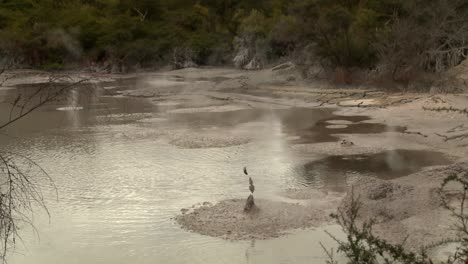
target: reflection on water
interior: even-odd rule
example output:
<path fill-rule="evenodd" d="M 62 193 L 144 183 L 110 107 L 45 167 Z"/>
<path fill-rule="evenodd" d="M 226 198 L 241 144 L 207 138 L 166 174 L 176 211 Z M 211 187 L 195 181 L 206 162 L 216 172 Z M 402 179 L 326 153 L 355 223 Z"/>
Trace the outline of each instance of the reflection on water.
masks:
<path fill-rule="evenodd" d="M 304 173 L 295 169 L 302 163 L 302 158 L 288 148 L 289 144 L 338 141 L 337 133 L 349 133 L 360 128 L 379 127 L 373 133 L 385 132 L 387 126 L 358 124 L 368 117 L 344 117 L 334 115 L 331 110 L 298 108 L 278 110 L 264 109 L 249 109 L 225 112 L 168 114 L 164 111 L 173 106 L 158 107 L 145 100 L 76 93 L 71 95 L 69 104 L 50 104 L 19 122 L 7 131 L 9 136 L 0 136 L 0 143 L 3 148 L 26 155 L 39 163 L 54 180 L 59 192 L 59 201 L 55 202 L 55 190 L 44 189 L 52 218 L 50 224 L 47 217 L 38 215 L 36 221 L 41 236 L 40 244 L 28 230 L 24 235 L 28 248 L 18 247 L 18 254 L 12 256 L 11 263 L 21 264 L 64 263 L 107 263 L 111 264 L 152 263 L 323 263 L 323 252 L 317 243 L 322 240 L 327 246 L 332 242 L 323 232 L 311 230 L 272 240 L 252 242 L 232 242 L 185 232 L 171 220 L 182 209 L 203 201 L 215 202 L 223 199 L 245 197 L 245 179 L 241 170 L 246 165 L 256 184 L 256 196 L 260 198 L 279 199 L 278 193 L 302 185 Z M 207 128 L 223 128 L 237 134 L 237 127 L 250 123 L 258 124 L 249 132 L 257 135 L 250 143 L 221 148 L 202 148 L 186 149 L 174 146 L 159 136 L 163 130 L 168 135 L 179 129 L 201 134 Z M 345 169 L 353 169 L 355 162 L 361 166 L 372 163 L 380 168 L 368 168 L 371 172 L 380 170 L 383 165 L 381 158 L 370 156 L 364 163 L 355 158 L 352 163 L 336 157 L 306 166 L 307 175 L 321 165 L 328 169 L 315 170 L 323 174 L 311 176 L 309 181 L 324 182 L 321 187 L 329 187 L 328 182 L 343 182 L 335 172 Z M 334 130 L 321 125 L 330 120 L 347 120 L 353 123 L 348 130 Z M 7 119 L 8 105 L 0 103 L 0 120 Z M 153 115 L 145 123 L 122 117 L 145 117 L 144 112 Z M 78 111 L 56 111 L 64 107 L 84 107 Z M 397 152 L 406 159 L 419 153 Z M 9 95 L 12 99 L 17 91 L 11 90 Z M 405 168 L 397 173 L 407 172 Z"/>
<path fill-rule="evenodd" d="M 305 183 L 309 185 L 319 185 L 342 192 L 347 185 L 347 181 L 352 181 L 354 176 L 365 175 L 381 178 L 379 179 L 392 179 L 408 175 L 418 171 L 427 166 L 444 165 L 452 163 L 445 155 L 439 152 L 416 150 L 391 150 L 374 154 L 348 155 L 343 155 L 331 156 L 315 161 L 306 164 L 299 169 L 301 176 L 305 179 Z"/>
<path fill-rule="evenodd" d="M 368 123 L 362 122 L 371 120 L 366 116 L 343 116 L 335 115 L 331 109 L 291 108 L 293 109 L 247 109 L 223 112 L 180 113 L 170 115 L 170 123 L 173 125 L 180 125 L 198 129 L 218 127 L 232 127 L 240 124 L 258 121 L 263 121 L 270 122 L 276 121 L 280 123 L 282 127 L 282 133 L 294 138 L 290 143 L 299 144 L 306 144 L 324 142 L 336 142 L 340 140 L 338 134 L 365 134 L 391 132 L 404 132 L 407 128 L 396 126 L 388 126 L 384 124 L 376 123 Z M 344 125 L 340 125 L 333 127 L 333 121 L 345 121 Z"/>
<path fill-rule="evenodd" d="M 301 138 L 295 141 L 295 143 L 301 143 L 334 142 L 339 141 L 339 136 L 336 134 L 378 134 L 388 132 L 404 132 L 407 128 L 398 126 L 389 126 L 385 124 L 377 123 L 365 123 L 371 119 L 367 116 L 338 116 L 334 115 L 329 117 L 325 117 L 319 120 L 314 126 L 308 127 L 308 129 L 300 131 Z"/>
<path fill-rule="evenodd" d="M 14 124 L 14 126 L 8 127 L 8 135 L 25 136 L 29 136 L 35 132 L 42 133 L 46 131 L 49 133 L 55 129 L 67 129 L 91 126 L 106 121 L 106 123 L 120 121 L 112 118 L 115 114 L 122 114 L 129 115 L 137 113 L 153 112 L 159 108 L 146 100 L 121 97 L 111 97 L 101 96 L 101 92 L 93 86 L 87 84 L 77 90 L 72 90 L 67 94 L 67 98 L 58 100 L 45 105 Z M 11 103 L 19 96 L 22 98 L 27 98 L 39 89 L 45 84 L 36 84 L 30 89 L 24 86 L 20 86 L 17 90 L 8 90 L 8 93 L 0 101 L 0 123 L 4 122 L 8 119 L 11 108 Z"/>

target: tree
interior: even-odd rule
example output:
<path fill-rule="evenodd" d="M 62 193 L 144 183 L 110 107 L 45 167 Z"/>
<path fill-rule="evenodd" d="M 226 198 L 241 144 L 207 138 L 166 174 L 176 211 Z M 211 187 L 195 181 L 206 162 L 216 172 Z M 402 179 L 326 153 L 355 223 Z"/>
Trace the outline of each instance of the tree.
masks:
<path fill-rule="evenodd" d="M 17 239 L 22 239 L 19 230 L 24 225 L 30 225 L 34 227 L 32 219 L 36 207 L 41 208 L 48 213 L 39 182 L 43 183 L 45 177 L 53 187 L 53 182 L 45 170 L 33 160 L 19 153 L 16 153 L 0 148 L 0 257 L 0 261 L 5 263 L 7 255 L 15 246 Z M 63 99 L 69 92 L 80 87 L 86 80 L 73 81 L 67 76 L 51 76 L 49 82 L 24 93 L 19 93 L 11 100 L 3 103 L 10 104 L 10 111 L 7 119 L 0 122 L 0 132 L 4 132 L 9 127 L 13 125 L 39 108 L 49 103 Z M 69 84 L 62 84 L 65 80 Z M 2 74 L 6 74 L 4 69 Z"/>
<path fill-rule="evenodd" d="M 406 81 L 419 72 L 439 73 L 459 64 L 465 58 L 468 46 L 466 41 L 468 34 L 468 9 L 465 1 L 461 0 L 448 1 L 442 0 L 434 0 L 428 1 L 413 0 L 404 3 L 400 11 L 393 15 L 391 26 L 381 33 L 380 40 L 375 45 L 379 53 L 380 60 L 395 81 Z"/>

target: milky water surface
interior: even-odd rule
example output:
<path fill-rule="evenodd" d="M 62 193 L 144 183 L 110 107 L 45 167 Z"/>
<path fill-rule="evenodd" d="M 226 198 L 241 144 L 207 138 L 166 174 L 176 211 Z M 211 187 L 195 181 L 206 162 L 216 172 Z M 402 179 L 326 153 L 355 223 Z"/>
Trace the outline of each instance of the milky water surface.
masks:
<path fill-rule="evenodd" d="M 10 258 L 11 263 L 26 264 L 77 263 L 101 263 L 105 264 L 138 263 L 324 263 L 323 253 L 318 243 L 322 241 L 328 246 L 334 246 L 322 229 L 295 232 L 285 237 L 263 241 L 229 241 L 199 235 L 182 230 L 173 219 L 181 210 L 206 201 L 214 203 L 223 199 L 244 197 L 248 196 L 246 179 L 241 170 L 246 165 L 255 181 L 257 197 L 284 200 L 281 193 L 288 189 L 306 186 L 312 189 L 326 189 L 330 182 L 319 176 L 307 177 L 310 163 L 324 157 L 291 152 L 289 145 L 319 142 L 336 142 L 340 139 L 324 127 L 317 127 L 325 120 L 346 118 L 334 116 L 332 110 L 299 108 L 282 110 L 266 109 L 249 109 L 218 113 L 170 113 L 171 105 L 159 107 L 144 99 L 95 96 L 85 104 L 80 99 L 83 95 L 71 94 L 71 99 L 59 104 L 47 106 L 17 124 L 0 137 L 0 143 L 4 149 L 26 155 L 42 166 L 53 179 L 56 189 L 47 182 L 41 183 L 50 213 L 50 219 L 46 214 L 38 212 L 35 219 L 39 237 L 28 227 L 22 231 L 24 241 Z M 208 142 L 212 133 L 220 133 L 221 138 L 227 130 L 231 135 L 241 135 L 248 138 L 247 142 L 230 144 L 214 147 L 185 147 L 173 144 L 170 137 L 177 132 L 187 136 L 187 142 L 194 135 L 206 135 Z M 333 177 L 334 185 L 347 186 L 344 177 Z M 5 118 L 8 107 L 3 104 L 0 108 L 1 117 Z M 332 226 L 328 230 L 338 233 L 339 228 Z"/>

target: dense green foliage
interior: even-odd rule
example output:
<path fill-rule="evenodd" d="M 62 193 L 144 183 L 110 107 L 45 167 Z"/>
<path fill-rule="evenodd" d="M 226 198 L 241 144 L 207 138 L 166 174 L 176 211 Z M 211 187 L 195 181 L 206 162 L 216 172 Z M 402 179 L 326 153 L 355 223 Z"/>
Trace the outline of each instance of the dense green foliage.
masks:
<path fill-rule="evenodd" d="M 102 63 L 109 61 L 130 65 L 148 66 L 169 63 L 175 48 L 189 49 L 194 62 L 201 64 L 225 64 L 231 62 L 237 51 L 236 38 L 266 60 L 273 60 L 311 47 L 315 56 L 330 66 L 372 68 L 384 57 L 392 57 L 394 63 L 406 65 L 396 54 L 407 57 L 401 50 L 406 50 L 412 54 L 424 54 L 431 48 L 442 46 L 441 50 L 461 46 L 465 43 L 447 41 L 450 29 L 436 33 L 438 39 L 431 39 L 433 45 L 428 45 L 420 38 L 425 36 L 419 31 L 431 30 L 437 18 L 458 21 L 458 28 L 466 22 L 466 1 L 429 0 L 294 0 L 201 0 L 0 0 L 0 49 L 24 65 L 56 68 L 69 63 L 81 64 Z M 394 42 L 412 35 L 416 36 L 408 46 Z M 401 25 L 405 27 L 406 35 L 402 33 Z"/>

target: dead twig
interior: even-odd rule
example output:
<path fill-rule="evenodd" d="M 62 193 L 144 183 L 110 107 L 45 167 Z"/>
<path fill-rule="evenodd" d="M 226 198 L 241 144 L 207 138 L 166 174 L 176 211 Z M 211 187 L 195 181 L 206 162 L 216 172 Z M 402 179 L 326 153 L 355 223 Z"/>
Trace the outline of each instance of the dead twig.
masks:
<path fill-rule="evenodd" d="M 462 109 L 451 107 L 453 106 L 447 107 L 438 107 L 434 108 L 428 107 L 423 106 L 423 110 L 425 111 L 429 111 L 442 112 L 442 111 L 449 112 L 454 112 L 466 115 L 468 115 L 468 108 Z"/>

